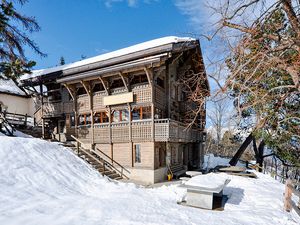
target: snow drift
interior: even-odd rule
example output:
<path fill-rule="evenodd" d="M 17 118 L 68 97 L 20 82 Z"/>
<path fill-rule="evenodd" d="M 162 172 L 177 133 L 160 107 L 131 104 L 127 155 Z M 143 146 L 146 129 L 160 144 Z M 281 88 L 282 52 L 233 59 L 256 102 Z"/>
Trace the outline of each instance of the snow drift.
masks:
<path fill-rule="evenodd" d="M 33 138 L 0 136 L 0 224 L 10 225 L 23 224 L 29 225 L 78 224 L 184 224 L 224 224 L 228 225 L 235 224 L 264 224 L 287 224 L 292 225 L 299 224 L 300 220 L 295 215 L 284 212 L 282 197 L 284 186 L 273 180 L 266 175 L 259 175 L 259 179 L 252 179 L 229 176 L 231 182 L 225 189 L 224 193 L 230 197 L 223 212 L 211 211 L 187 207 L 176 204 L 185 194 L 185 190 L 173 186 L 150 189 L 139 187 L 133 184 L 110 182 L 91 167 L 67 149 L 57 144 Z"/>

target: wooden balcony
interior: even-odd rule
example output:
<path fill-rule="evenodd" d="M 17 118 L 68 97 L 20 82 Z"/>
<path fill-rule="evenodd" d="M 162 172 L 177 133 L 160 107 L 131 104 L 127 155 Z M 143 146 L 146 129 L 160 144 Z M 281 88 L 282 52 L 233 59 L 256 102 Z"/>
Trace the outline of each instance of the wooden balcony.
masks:
<path fill-rule="evenodd" d="M 79 113 L 85 113 L 90 111 L 89 95 L 87 94 L 83 94 L 85 95 L 81 95 L 77 97 L 77 109 Z"/>
<path fill-rule="evenodd" d="M 51 117 L 60 116 L 62 111 L 62 105 L 61 101 L 57 102 L 44 102 L 43 105 L 43 117 Z"/>
<path fill-rule="evenodd" d="M 144 85 L 134 86 L 133 85 L 132 90 L 134 97 L 134 103 L 138 104 L 143 103 L 153 102 L 152 101 L 152 96 L 151 87 L 147 84 L 148 85 Z"/>
<path fill-rule="evenodd" d="M 145 142 L 154 140 L 158 142 L 165 142 L 169 141 L 174 142 L 193 142 L 200 141 L 201 135 L 200 131 L 191 129 L 187 130 L 185 125 L 179 122 L 168 119 L 157 119 L 154 123 L 154 135 L 152 129 L 152 120 L 147 120 L 131 121 L 131 127 L 129 122 L 114 123 L 110 125 L 108 123 L 102 124 L 94 124 L 94 143 L 109 143 L 110 139 L 113 143 L 127 142 L 131 141 L 136 142 Z M 78 138 L 88 143 L 91 139 L 92 129 L 90 126 L 80 126 L 78 132 Z M 110 138 L 110 132 L 111 133 L 111 140 Z"/>
<path fill-rule="evenodd" d="M 55 102 L 44 102 L 43 105 L 43 117 L 53 117 L 60 116 L 64 113 L 70 113 L 74 111 L 74 103 L 72 102 L 64 102 L 59 101 Z"/>
<path fill-rule="evenodd" d="M 100 110 L 105 109 L 106 106 L 103 103 L 103 97 L 107 96 L 106 92 L 104 91 L 101 91 L 93 93 L 93 109 L 96 110 Z"/>

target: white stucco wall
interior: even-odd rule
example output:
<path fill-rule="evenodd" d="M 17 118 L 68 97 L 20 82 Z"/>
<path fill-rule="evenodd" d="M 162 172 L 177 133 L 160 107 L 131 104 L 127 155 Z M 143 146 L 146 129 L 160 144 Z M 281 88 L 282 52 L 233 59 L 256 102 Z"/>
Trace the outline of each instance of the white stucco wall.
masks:
<path fill-rule="evenodd" d="M 25 98 L 20 96 L 16 96 L 7 94 L 0 93 L 0 104 L 1 104 L 3 109 L 7 108 L 7 112 L 12 113 L 22 114 L 24 115 L 26 114 L 30 116 L 33 116 L 34 110 L 34 106 L 33 99 L 29 98 Z"/>

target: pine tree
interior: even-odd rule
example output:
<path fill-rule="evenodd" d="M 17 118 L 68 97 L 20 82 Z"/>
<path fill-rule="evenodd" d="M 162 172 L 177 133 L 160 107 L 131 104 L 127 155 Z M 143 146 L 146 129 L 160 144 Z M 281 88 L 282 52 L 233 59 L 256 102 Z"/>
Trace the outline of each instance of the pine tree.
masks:
<path fill-rule="evenodd" d="M 14 81 L 20 76 L 25 73 L 31 72 L 29 71 L 35 64 L 35 62 L 29 60 L 25 57 L 24 50 L 24 46 L 29 46 L 36 53 L 41 56 L 46 56 L 40 50 L 36 43 L 28 37 L 28 34 L 41 30 L 39 26 L 34 17 L 28 17 L 21 14 L 14 8 L 14 3 L 23 5 L 28 0 L 18 0 L 12 1 L 6 0 L 2 0 L 0 4 L 0 67 L 0 71 L 5 77 Z M 22 26 L 22 29 L 18 28 Z"/>
<path fill-rule="evenodd" d="M 65 65 L 65 60 L 63 56 L 60 58 L 60 65 Z"/>

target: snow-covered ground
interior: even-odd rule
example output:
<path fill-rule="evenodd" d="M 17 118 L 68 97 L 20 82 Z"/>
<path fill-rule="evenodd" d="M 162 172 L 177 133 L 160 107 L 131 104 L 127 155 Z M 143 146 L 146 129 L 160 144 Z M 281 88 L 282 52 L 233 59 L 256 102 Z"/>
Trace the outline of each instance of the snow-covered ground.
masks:
<path fill-rule="evenodd" d="M 225 158 L 217 156 L 214 156 L 214 154 L 206 154 L 204 157 L 204 161 L 203 165 L 202 165 L 204 169 L 212 169 L 216 167 L 217 166 L 229 166 L 230 164 L 229 165 L 230 158 Z M 246 166 L 243 163 L 239 162 L 238 161 L 237 166 Z"/>
<path fill-rule="evenodd" d="M 12 137 L 0 136 L 0 224 L 7 225 L 46 225 L 63 224 L 67 225 L 76 224 L 120 224 L 124 225 L 131 224 L 162 224 L 193 224 L 197 225 L 206 224 L 217 224 L 228 225 L 237 224 L 250 225 L 284 224 L 293 225 L 300 224 L 300 219 L 293 213 L 286 213 L 283 209 L 283 196 L 284 186 L 266 175 L 258 174 L 258 179 L 229 176 L 231 180 L 224 192 L 229 198 L 224 211 L 210 211 L 178 205 L 177 201 L 184 197 L 186 191 L 176 186 L 172 186 L 149 189 L 130 184 L 111 182 L 102 176 L 87 164 L 75 156 L 72 152 L 57 144 L 29 137 Z"/>

